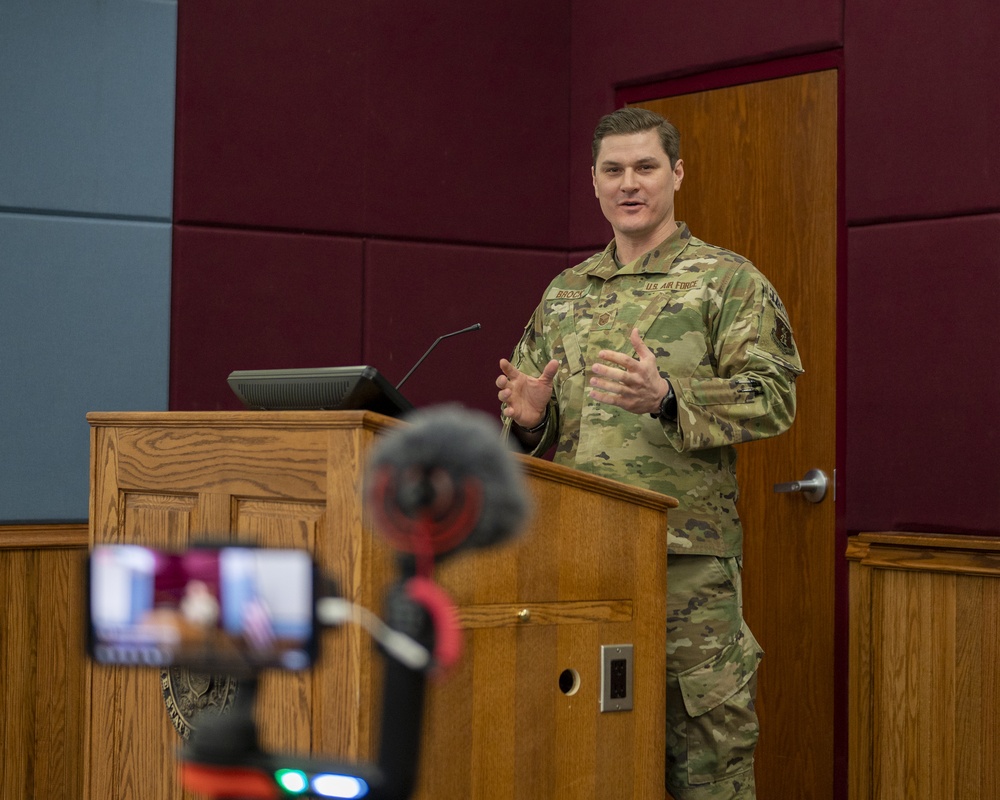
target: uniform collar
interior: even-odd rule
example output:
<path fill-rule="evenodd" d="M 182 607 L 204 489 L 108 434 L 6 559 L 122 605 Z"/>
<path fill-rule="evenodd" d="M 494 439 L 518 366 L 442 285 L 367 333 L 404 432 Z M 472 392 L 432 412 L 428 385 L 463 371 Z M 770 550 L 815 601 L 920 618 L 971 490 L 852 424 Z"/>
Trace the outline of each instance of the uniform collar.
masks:
<path fill-rule="evenodd" d="M 600 256 L 583 267 L 582 273 L 607 280 L 617 275 L 653 273 L 667 273 L 674 262 L 688 244 L 691 234 L 685 222 L 678 221 L 676 230 L 666 239 L 651 250 L 619 268 L 615 260 L 615 240 L 611 241 Z"/>

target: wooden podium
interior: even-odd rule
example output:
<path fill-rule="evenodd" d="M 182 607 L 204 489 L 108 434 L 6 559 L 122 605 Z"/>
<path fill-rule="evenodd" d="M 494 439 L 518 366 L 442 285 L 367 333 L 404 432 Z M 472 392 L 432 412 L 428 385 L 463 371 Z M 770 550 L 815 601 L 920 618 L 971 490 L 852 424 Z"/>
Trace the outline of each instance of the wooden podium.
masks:
<path fill-rule="evenodd" d="M 503 547 L 456 556 L 440 566 L 435 576 L 456 601 L 464 630 L 466 652 L 458 669 L 428 692 L 418 800 L 661 800 L 664 796 L 664 724 L 666 517 L 675 500 L 534 459 L 522 458 L 535 515 L 522 536 Z M 393 552 L 375 535 L 361 500 L 365 453 L 378 435 L 400 423 L 368 412 L 91 413 L 90 542 L 140 543 L 174 549 L 208 538 L 310 550 L 348 598 L 378 612 L 385 587 L 395 578 Z M 268 673 L 263 678 L 257 707 L 263 746 L 271 750 L 355 760 L 373 757 L 379 736 L 381 659 L 365 632 L 347 627 L 324 632 L 318 665 L 306 673 Z M 159 670 L 88 665 L 85 734 L 85 797 L 91 800 L 188 797 L 179 784 L 175 754 L 182 741 L 167 711 L 165 684 Z M 600 711 L 601 645 L 633 645 L 633 710 Z M 188 693 L 197 703 L 203 684 Z"/>

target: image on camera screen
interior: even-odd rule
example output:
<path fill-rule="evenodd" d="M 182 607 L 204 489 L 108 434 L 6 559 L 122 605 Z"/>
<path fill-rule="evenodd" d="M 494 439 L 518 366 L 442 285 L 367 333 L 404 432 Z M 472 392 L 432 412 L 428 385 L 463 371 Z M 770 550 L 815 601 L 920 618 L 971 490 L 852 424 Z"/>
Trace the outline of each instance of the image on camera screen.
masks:
<path fill-rule="evenodd" d="M 89 624 L 88 649 L 98 663 L 158 666 L 183 666 L 208 670 L 275 668 L 297 670 L 309 667 L 315 654 L 315 626 L 314 563 L 306 551 L 243 547 L 199 548 L 173 553 L 135 545 L 98 545 L 89 557 Z"/>

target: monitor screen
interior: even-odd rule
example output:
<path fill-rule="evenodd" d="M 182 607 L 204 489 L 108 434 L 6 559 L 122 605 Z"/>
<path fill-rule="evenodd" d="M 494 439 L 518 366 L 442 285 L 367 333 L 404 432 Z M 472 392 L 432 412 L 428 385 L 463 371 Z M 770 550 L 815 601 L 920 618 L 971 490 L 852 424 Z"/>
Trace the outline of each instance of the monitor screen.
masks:
<path fill-rule="evenodd" d="M 253 370 L 233 371 L 228 378 L 229 386 L 248 409 L 259 410 L 367 410 L 393 417 L 400 416 L 414 407 L 373 367 L 361 366 L 293 369 Z"/>

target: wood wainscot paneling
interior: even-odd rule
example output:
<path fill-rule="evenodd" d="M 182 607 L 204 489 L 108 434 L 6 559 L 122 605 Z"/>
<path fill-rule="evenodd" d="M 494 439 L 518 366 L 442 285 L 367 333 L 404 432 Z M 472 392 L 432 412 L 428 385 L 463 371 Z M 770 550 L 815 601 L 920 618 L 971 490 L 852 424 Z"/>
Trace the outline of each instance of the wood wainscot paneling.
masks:
<path fill-rule="evenodd" d="M 83 560 L 87 545 L 87 524 L 0 525 L 0 673 L 0 800 L 30 800 L 46 798 L 74 798 L 82 796 L 84 676 L 83 591 Z"/>
<path fill-rule="evenodd" d="M 888 800 L 914 798 L 941 800 L 992 800 L 1000 796 L 1000 538 L 898 533 L 871 533 L 850 538 L 847 555 L 850 563 L 849 797 L 853 800 Z"/>

